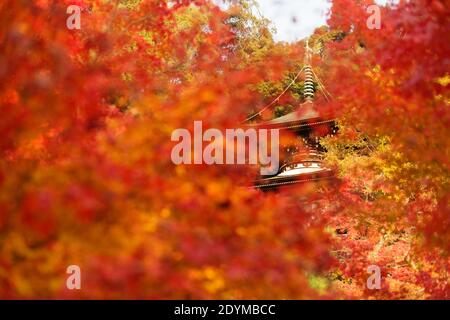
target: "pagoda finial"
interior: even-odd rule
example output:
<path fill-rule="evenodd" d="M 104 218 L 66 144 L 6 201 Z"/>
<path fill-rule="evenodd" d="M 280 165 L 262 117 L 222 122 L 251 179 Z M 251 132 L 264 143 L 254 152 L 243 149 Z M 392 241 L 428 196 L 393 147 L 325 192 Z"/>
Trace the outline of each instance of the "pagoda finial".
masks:
<path fill-rule="evenodd" d="M 304 70 L 305 74 L 304 88 L 303 92 L 306 102 L 307 102 L 311 103 L 314 99 L 315 94 L 314 89 L 314 77 L 311 65 L 312 54 L 312 50 L 309 46 L 309 38 L 307 38 L 305 48 Z"/>
<path fill-rule="evenodd" d="M 311 63 L 312 50 L 309 45 L 309 38 L 306 39 L 305 50 L 305 55 L 304 64 L 306 65 L 310 65 Z"/>

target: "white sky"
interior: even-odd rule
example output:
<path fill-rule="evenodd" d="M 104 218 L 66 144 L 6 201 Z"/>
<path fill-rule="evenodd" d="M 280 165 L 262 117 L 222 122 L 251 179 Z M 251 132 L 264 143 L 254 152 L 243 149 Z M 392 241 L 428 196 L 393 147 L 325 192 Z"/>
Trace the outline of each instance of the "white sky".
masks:
<path fill-rule="evenodd" d="M 273 26 L 278 30 L 274 37 L 277 41 L 286 41 L 290 42 L 302 39 L 312 34 L 316 28 L 326 24 L 327 14 L 331 6 L 331 0 L 256 0 L 259 4 L 261 14 L 273 22 Z M 389 0 L 374 0 L 380 5 L 386 4 Z"/>
<path fill-rule="evenodd" d="M 314 29 L 318 27 L 326 24 L 326 17 L 331 5 L 327 0 L 257 0 L 259 4 L 262 15 L 272 21 L 277 31 L 275 35 L 275 40 L 290 41 L 294 41 L 304 38 L 313 33 Z"/>

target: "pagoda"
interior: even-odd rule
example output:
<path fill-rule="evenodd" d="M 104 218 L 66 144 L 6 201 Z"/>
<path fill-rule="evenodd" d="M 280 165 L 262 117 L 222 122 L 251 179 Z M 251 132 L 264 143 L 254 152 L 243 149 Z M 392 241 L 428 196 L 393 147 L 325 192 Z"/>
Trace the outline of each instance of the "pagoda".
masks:
<path fill-rule="evenodd" d="M 323 162 L 323 155 L 326 150 L 320 145 L 320 139 L 326 136 L 335 134 L 338 130 L 334 119 L 321 115 L 317 110 L 315 104 L 315 87 L 314 82 L 320 83 L 320 81 L 315 75 L 311 63 L 312 51 L 306 41 L 306 52 L 303 70 L 304 74 L 304 87 L 303 89 L 304 101 L 296 110 L 284 116 L 257 124 L 259 128 L 280 129 L 280 141 L 284 141 L 283 136 L 289 135 L 294 142 L 287 145 L 280 144 L 280 166 L 278 171 L 275 175 L 269 176 L 260 176 L 255 182 L 255 187 L 262 189 L 276 189 L 280 187 L 285 186 L 302 183 L 320 183 L 334 180 L 334 173 L 331 169 L 326 167 Z"/>

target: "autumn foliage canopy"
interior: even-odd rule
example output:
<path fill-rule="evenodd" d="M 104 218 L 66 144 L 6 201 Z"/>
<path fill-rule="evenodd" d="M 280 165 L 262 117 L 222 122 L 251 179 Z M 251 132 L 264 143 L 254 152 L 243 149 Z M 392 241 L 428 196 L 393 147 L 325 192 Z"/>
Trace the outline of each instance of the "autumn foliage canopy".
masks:
<path fill-rule="evenodd" d="M 340 134 L 323 139 L 327 164 L 333 168 L 340 183 L 332 188 L 303 185 L 265 193 L 250 187 L 257 171 L 253 166 L 174 165 L 170 156 L 173 145 L 171 134 L 176 128 L 192 129 L 193 120 L 201 120 L 206 128 L 233 128 L 274 100 L 303 64 L 305 41 L 290 44 L 273 42 L 269 22 L 253 13 L 250 1 L 233 1 L 226 9 L 206 0 L 71 0 L 0 1 L 0 299 L 33 298 L 115 299 L 307 299 L 312 298 L 449 299 L 450 245 L 450 114 L 449 110 L 450 58 L 450 8 L 447 0 L 400 1 L 398 5 L 381 7 L 382 28 L 371 30 L 366 26 L 368 0 L 333 0 L 328 25 L 318 29 L 309 41 L 317 51 L 312 60 L 316 72 L 332 96 L 329 101 L 318 97 L 319 106 L 337 119 Z M 265 120 L 298 106 L 302 100 L 300 78 L 275 107 L 260 115 Z M 77 264 L 82 269 L 82 290 L 66 289 L 66 267 Z M 81 7 L 81 30 L 66 29 L 67 8 L 71 3 Z M 378 265 L 382 272 L 382 288 L 376 291 L 366 288 L 369 265 Z"/>

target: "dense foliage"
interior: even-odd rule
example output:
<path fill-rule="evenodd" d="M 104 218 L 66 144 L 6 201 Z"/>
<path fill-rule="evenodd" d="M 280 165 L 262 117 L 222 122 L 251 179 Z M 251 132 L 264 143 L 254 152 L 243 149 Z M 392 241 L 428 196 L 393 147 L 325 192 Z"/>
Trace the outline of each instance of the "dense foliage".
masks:
<path fill-rule="evenodd" d="M 253 15 L 250 2 L 238 1 L 225 10 L 206 0 L 129 0 L 27 1 L 5 0 L 0 3 L 0 185 L 0 298 L 226 298 L 450 298 L 448 279 L 450 270 L 449 146 L 450 140 L 449 83 L 450 47 L 447 36 L 450 25 L 449 7 L 447 1 L 431 0 L 402 1 L 395 7 L 382 8 L 382 29 L 369 30 L 366 25 L 368 1 L 334 0 L 328 26 L 317 30 L 311 41 L 316 50 L 313 65 L 332 96 L 331 101 L 318 100 L 321 109 L 332 113 L 339 121 L 340 134 L 321 141 L 327 148 L 327 163 L 335 169 L 340 180 L 339 189 L 302 186 L 266 193 L 244 187 L 252 184 L 257 168 L 246 166 L 175 166 L 170 159 L 172 130 L 192 127 L 193 120 L 202 120 L 204 127 L 231 128 L 272 101 L 293 78 L 304 60 L 304 42 L 289 44 L 273 42 L 269 22 Z M 276 106 L 260 116 L 266 118 L 283 115 L 302 103 L 302 80 L 298 80 Z M 71 291 L 66 288 L 66 268 L 73 263 L 82 269 L 82 289 Z M 66 29 L 67 5 L 76 4 L 82 7 L 82 30 Z M 381 291 L 366 288 L 368 265 L 379 265 L 383 276 Z"/>

